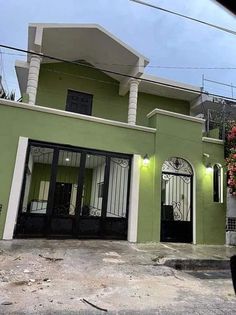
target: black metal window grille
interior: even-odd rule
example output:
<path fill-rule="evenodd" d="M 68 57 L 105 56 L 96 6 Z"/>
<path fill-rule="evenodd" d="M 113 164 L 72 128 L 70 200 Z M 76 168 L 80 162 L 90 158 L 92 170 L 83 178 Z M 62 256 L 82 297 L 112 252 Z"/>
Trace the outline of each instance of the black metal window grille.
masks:
<path fill-rule="evenodd" d="M 130 172 L 131 156 L 124 154 L 60 145 L 33 141 L 30 140 L 27 154 L 24 177 L 17 221 L 15 235 L 63 235 L 97 237 L 110 236 L 125 240 L 127 233 L 127 224 L 129 201 Z"/>
<path fill-rule="evenodd" d="M 226 227 L 226 231 L 234 231 L 235 233 L 236 229 L 236 218 L 234 217 L 229 217 L 227 218 Z"/>

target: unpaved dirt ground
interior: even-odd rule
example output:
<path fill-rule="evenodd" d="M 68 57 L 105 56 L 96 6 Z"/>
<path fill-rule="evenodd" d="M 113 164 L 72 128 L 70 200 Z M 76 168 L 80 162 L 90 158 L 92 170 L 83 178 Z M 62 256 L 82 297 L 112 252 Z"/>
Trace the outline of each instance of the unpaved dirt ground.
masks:
<path fill-rule="evenodd" d="M 236 314 L 236 299 L 233 291 L 231 278 L 228 272 L 204 273 L 186 273 L 163 266 L 156 266 L 153 261 L 154 255 L 158 257 L 158 252 L 145 251 L 145 245 L 141 249 L 126 242 L 106 241 L 50 240 L 12 240 L 14 241 L 0 241 L 0 314 L 136 314 Z M 100 311 L 82 300 L 84 299 L 108 311 Z"/>

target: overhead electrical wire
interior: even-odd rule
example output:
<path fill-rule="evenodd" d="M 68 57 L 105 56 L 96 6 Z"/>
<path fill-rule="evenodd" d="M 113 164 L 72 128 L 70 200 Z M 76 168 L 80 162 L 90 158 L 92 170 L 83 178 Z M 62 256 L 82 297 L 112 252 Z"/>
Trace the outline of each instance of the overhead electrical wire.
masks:
<path fill-rule="evenodd" d="M 48 72 L 60 74 L 74 77 L 87 80 L 95 81 L 101 83 L 117 86 L 118 86 L 118 83 L 114 82 L 110 82 L 102 80 L 89 77 L 81 75 L 79 75 L 75 74 L 62 71 L 51 69 L 45 69 L 42 71 L 46 71 Z"/>
<path fill-rule="evenodd" d="M 236 86 L 232 84 L 228 84 L 219 82 L 214 80 L 206 79 L 203 80 L 206 81 L 217 84 L 227 86 L 232 88 L 236 88 Z"/>
<path fill-rule="evenodd" d="M 39 56 L 43 58 L 47 58 L 53 60 L 68 63 L 68 64 L 79 65 L 88 68 L 94 69 L 94 66 L 77 61 L 72 61 L 57 57 L 41 53 L 39 53 L 23 49 L 18 48 L 11 46 L 0 44 L 0 47 L 5 48 L 12 50 L 23 52 L 28 54 L 35 55 Z M 139 80 L 147 82 L 159 84 L 165 86 L 173 87 L 184 90 L 192 92 L 199 93 L 197 90 L 189 88 L 184 88 L 176 86 L 172 84 L 164 83 L 149 79 L 145 79 L 127 74 L 111 70 L 105 69 L 98 67 L 100 68 L 96 68 L 96 69 L 106 73 L 114 74 L 122 77 L 139 79 Z"/>
<path fill-rule="evenodd" d="M 141 66 L 141 67 L 150 68 L 167 69 L 186 70 L 236 70 L 236 65 L 235 67 L 225 66 L 220 67 L 214 66 L 209 67 L 197 66 L 176 66 L 156 65 L 141 65 L 137 66 L 130 64 L 124 64 L 110 63 L 106 63 L 96 62 L 96 65 L 115 66 L 124 67 L 137 68 Z M 10 53 L 6 52 L 2 52 L 2 54 L 9 55 L 20 56 L 25 57 L 28 55 L 24 54 Z"/>
<path fill-rule="evenodd" d="M 187 19 L 192 21 L 197 22 L 202 24 L 219 30 L 222 31 L 235 35 L 236 35 L 236 31 L 225 28 L 218 25 L 213 24 L 205 21 L 194 18 L 190 16 L 185 15 L 177 12 L 160 7 L 153 4 L 149 3 L 139 0 L 128 0 L 145 6 L 146 6 L 174 15 Z"/>
<path fill-rule="evenodd" d="M 122 77 L 129 78 L 137 79 L 141 81 L 160 85 L 172 88 L 175 88 L 179 90 L 191 92 L 198 94 L 202 94 L 209 95 L 217 97 L 226 98 L 229 100 L 236 101 L 236 98 L 226 97 L 225 96 L 213 93 L 209 93 L 205 91 L 201 90 L 191 89 L 193 88 L 181 87 L 170 83 L 166 83 L 145 78 L 139 77 L 111 70 L 95 67 L 91 65 L 83 63 L 83 62 L 72 61 L 57 57 L 41 53 L 39 53 L 23 49 L 17 48 L 12 46 L 0 44 L 0 47 L 25 53 L 39 56 L 43 58 L 47 58 L 53 60 L 62 62 L 75 65 L 79 65 L 86 68 L 95 69 L 103 72 L 117 75 Z"/>

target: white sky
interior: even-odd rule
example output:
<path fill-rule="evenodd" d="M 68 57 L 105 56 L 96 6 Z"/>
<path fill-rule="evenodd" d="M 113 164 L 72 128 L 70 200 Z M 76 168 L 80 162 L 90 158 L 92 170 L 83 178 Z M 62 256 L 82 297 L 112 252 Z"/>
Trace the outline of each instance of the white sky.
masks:
<path fill-rule="evenodd" d="M 27 48 L 28 23 L 98 23 L 129 45 L 150 59 L 150 64 L 146 71 L 152 74 L 198 86 L 202 86 L 202 73 L 209 79 L 236 85 L 236 70 L 194 70 L 160 69 L 154 66 L 227 67 L 236 67 L 236 36 L 190 21 L 150 8 L 135 3 L 128 0 L 38 0 L 31 1 L 27 0 L 0 0 L 1 8 L 0 31 L 0 43 L 25 49 Z M 213 1 L 209 0 L 144 0 L 156 5 L 228 28 L 236 31 L 236 18 Z M 5 54 L 14 52 L 1 48 L 3 61 L 0 68 L 4 86 L 9 90 L 15 90 L 19 94 L 14 65 L 15 59 L 26 59 L 23 57 Z M 205 83 L 205 90 L 231 97 L 231 87 L 214 85 L 210 83 Z M 236 87 L 233 92 L 236 98 Z"/>

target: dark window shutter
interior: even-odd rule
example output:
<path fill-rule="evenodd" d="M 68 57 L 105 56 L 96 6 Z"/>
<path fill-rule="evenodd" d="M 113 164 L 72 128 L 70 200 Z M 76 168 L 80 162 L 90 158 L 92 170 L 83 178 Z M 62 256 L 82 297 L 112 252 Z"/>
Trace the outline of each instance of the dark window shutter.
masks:
<path fill-rule="evenodd" d="M 66 111 L 74 112 L 77 113 L 81 114 L 90 115 L 92 114 L 92 107 L 93 95 L 86 93 L 70 90 L 68 90 L 66 106 Z"/>

